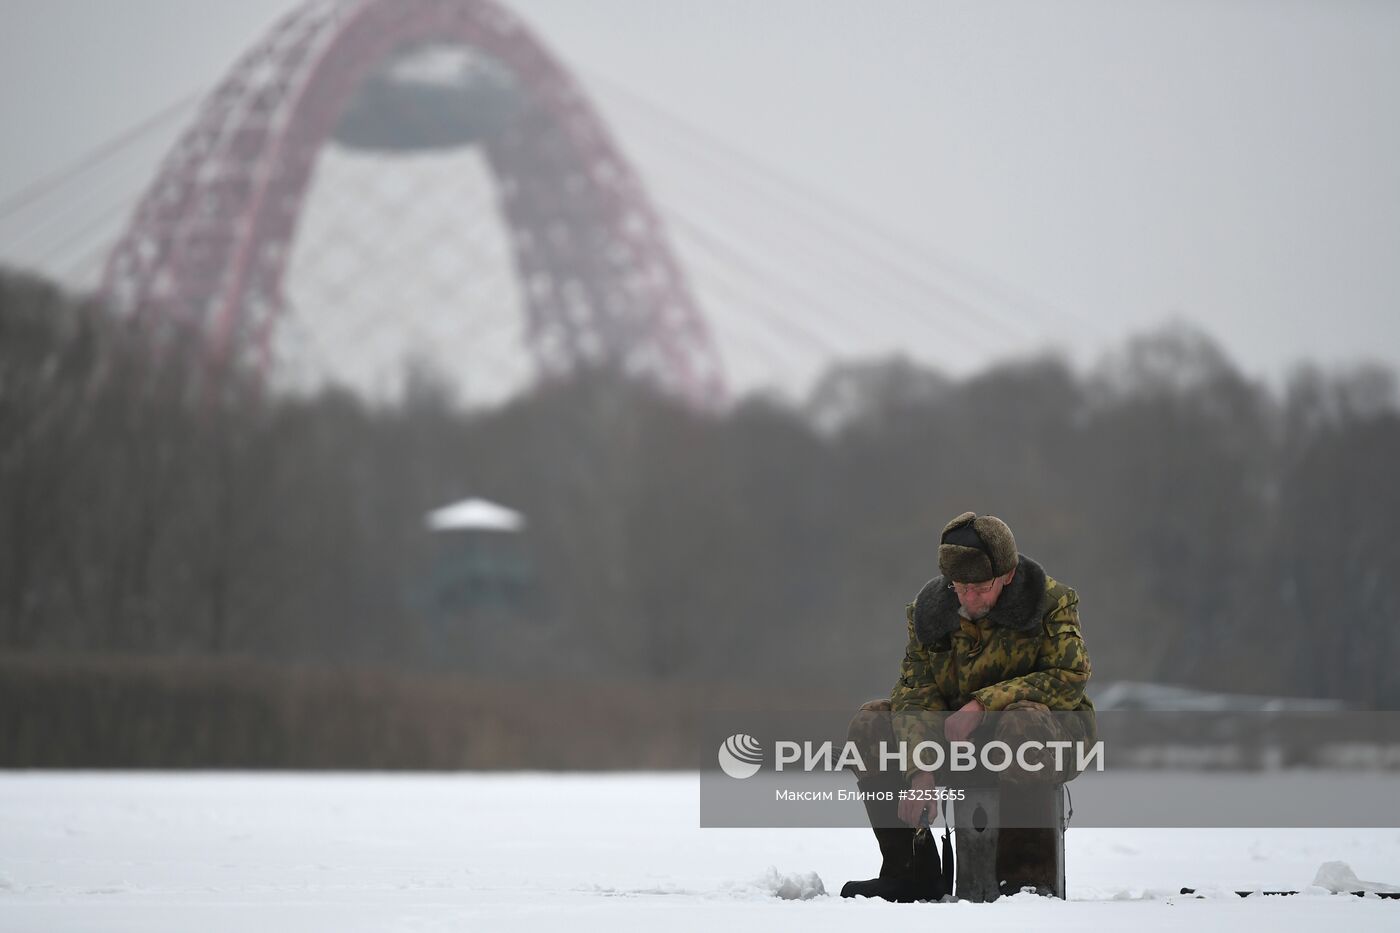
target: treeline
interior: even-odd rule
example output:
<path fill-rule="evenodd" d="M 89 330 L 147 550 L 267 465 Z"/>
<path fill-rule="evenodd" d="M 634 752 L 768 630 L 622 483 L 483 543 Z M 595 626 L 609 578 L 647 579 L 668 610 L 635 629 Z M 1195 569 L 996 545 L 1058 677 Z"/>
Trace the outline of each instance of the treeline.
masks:
<path fill-rule="evenodd" d="M 1381 708 L 1400 707 L 1400 542 L 1400 425 L 1392 372 L 1371 366 L 1334 374 L 1303 367 L 1277 392 L 1250 380 L 1204 335 L 1179 325 L 1134 340 L 1088 375 L 1052 357 L 1009 362 L 962 381 L 900 359 L 837 366 L 801 405 L 755 396 L 720 415 L 701 414 L 602 371 L 539 388 L 493 411 L 460 411 L 432 372 L 415 372 L 401 405 L 376 408 L 341 390 L 303 399 L 266 396 L 247 376 L 210 374 L 176 334 L 156 342 L 42 281 L 9 273 L 0 278 L 0 651 L 32 658 L 112 656 L 356 667 L 508 678 L 526 704 L 539 684 L 626 682 L 759 685 L 776 691 L 821 689 L 844 702 L 887 692 L 904 643 L 903 605 L 933 572 L 941 525 L 966 507 L 1007 518 L 1024 550 L 1077 589 L 1098 679 L 1154 679 L 1239 691 L 1334 697 Z M 528 599 L 441 608 L 432 597 L 437 541 L 422 525 L 425 512 L 471 494 L 522 510 L 532 577 Z"/>

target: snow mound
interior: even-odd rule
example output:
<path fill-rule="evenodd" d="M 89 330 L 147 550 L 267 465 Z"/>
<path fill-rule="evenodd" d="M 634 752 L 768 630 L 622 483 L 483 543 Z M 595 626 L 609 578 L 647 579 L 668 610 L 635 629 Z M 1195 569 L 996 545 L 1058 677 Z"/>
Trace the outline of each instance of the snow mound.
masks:
<path fill-rule="evenodd" d="M 1400 892 L 1400 887 L 1383 883 L 1359 880 L 1354 871 L 1345 861 L 1330 861 L 1322 864 L 1319 868 L 1313 882 L 1313 886 L 1324 888 L 1335 893 L 1362 891 L 1377 893 L 1393 893 Z"/>
<path fill-rule="evenodd" d="M 776 868 L 770 866 L 766 874 L 752 883 L 752 887 L 763 893 L 786 900 L 806 900 L 826 895 L 824 884 L 816 872 L 781 874 Z"/>

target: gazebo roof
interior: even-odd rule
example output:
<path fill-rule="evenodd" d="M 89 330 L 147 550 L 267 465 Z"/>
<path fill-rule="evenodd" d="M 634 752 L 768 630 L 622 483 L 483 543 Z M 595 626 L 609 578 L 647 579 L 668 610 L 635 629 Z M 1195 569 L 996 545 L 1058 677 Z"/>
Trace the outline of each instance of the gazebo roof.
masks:
<path fill-rule="evenodd" d="M 432 511 L 425 516 L 425 524 L 432 531 L 485 531 L 518 532 L 525 527 L 525 518 L 521 513 L 501 505 L 479 498 L 468 498 Z"/>

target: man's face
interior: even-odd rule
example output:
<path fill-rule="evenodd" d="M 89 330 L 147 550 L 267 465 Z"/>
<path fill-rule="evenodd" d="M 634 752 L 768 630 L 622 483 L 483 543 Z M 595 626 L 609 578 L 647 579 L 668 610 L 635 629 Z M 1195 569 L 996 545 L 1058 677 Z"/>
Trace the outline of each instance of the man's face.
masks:
<path fill-rule="evenodd" d="M 965 615 L 971 620 L 978 620 L 986 616 L 995 605 L 1001 593 L 1014 574 L 1014 570 L 1007 574 L 982 583 L 960 583 L 954 582 L 952 586 Z"/>

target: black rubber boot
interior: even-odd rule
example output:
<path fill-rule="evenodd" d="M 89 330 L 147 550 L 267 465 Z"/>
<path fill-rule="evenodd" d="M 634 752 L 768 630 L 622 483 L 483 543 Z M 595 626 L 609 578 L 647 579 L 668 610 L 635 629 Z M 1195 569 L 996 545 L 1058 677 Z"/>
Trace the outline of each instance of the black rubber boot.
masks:
<path fill-rule="evenodd" d="M 914 831 L 908 828 L 900 829 L 876 827 L 874 831 L 882 855 L 882 864 L 877 878 L 863 881 L 851 881 L 845 884 L 841 891 L 841 897 L 877 897 L 896 902 L 910 902 L 918 899 L 914 887 L 914 877 L 912 858 Z"/>
<path fill-rule="evenodd" d="M 865 799 L 864 804 L 881 852 L 882 864 L 878 878 L 845 883 L 841 891 L 841 897 L 873 897 L 900 903 L 940 899 L 945 893 L 935 841 L 927 828 L 919 831 L 898 824 L 898 802 Z M 881 789 L 892 790 L 897 799 L 898 785 L 877 788 L 871 785 L 859 784 L 863 792 Z"/>

